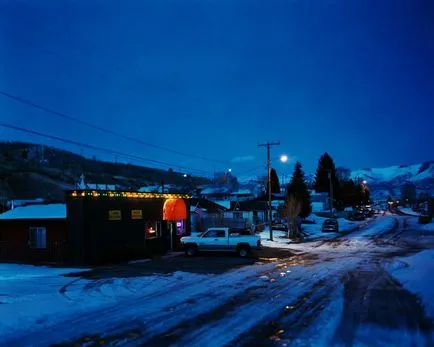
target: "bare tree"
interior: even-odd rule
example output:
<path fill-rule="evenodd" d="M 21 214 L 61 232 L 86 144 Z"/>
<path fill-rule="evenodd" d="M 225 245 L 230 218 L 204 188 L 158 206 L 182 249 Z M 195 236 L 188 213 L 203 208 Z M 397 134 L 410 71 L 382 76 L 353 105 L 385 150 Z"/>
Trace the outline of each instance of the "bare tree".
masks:
<path fill-rule="evenodd" d="M 300 200 L 296 198 L 295 194 L 290 194 L 287 199 L 285 208 L 284 212 L 284 216 L 287 218 L 288 224 L 288 238 L 292 237 L 296 237 L 300 236 L 299 233 L 297 219 L 300 213 L 302 208 L 302 204 Z"/>

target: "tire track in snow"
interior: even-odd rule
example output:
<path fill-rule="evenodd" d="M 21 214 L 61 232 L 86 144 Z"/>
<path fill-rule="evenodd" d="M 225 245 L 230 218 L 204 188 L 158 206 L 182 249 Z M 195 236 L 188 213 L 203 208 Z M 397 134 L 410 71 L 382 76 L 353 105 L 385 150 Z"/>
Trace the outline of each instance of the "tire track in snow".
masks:
<path fill-rule="evenodd" d="M 112 333 L 131 329 L 131 325 L 136 325 L 143 331 L 147 331 L 149 326 L 155 326 L 155 321 L 167 321 L 193 303 L 197 305 L 196 300 L 205 301 L 201 311 L 213 308 L 207 300 L 207 295 L 217 290 L 224 293 L 229 284 L 222 279 L 226 278 L 231 281 L 231 288 L 223 299 L 228 300 L 234 295 L 245 290 L 246 283 L 254 285 L 259 276 L 269 273 L 276 265 L 275 263 L 261 265 L 248 266 L 241 270 L 233 271 L 220 275 L 213 275 L 206 279 L 202 279 L 199 283 L 182 281 L 162 288 L 149 295 L 142 297 L 137 296 L 124 298 L 118 301 L 106 304 L 90 311 L 76 314 L 74 319 L 68 316 L 64 319 L 58 319 L 40 326 L 36 326 L 25 335 L 18 337 L 2 337 L 9 345 L 38 346 L 49 345 L 61 341 L 77 339 L 86 335 L 94 335 L 100 333 Z M 154 332 L 159 333 L 166 328 L 165 324 Z M 51 329 L 51 334 L 44 334 L 46 329 Z M 166 329 L 170 329 L 169 323 Z"/>
<path fill-rule="evenodd" d="M 153 339 L 142 338 L 136 341 L 148 346 L 184 346 L 194 344 L 199 346 L 207 346 L 244 345 L 243 340 L 253 332 L 261 330 L 267 323 L 278 319 L 287 308 L 295 305 L 301 308 L 296 312 L 305 314 L 305 321 L 313 317 L 302 309 L 315 308 L 314 312 L 323 308 L 323 303 L 333 287 L 339 284 L 338 276 L 336 276 L 337 281 L 329 283 L 325 280 L 336 275 L 350 264 L 335 265 L 318 263 L 315 270 L 311 266 L 308 273 L 303 273 L 303 268 L 300 267 L 298 272 L 293 276 L 289 276 L 271 283 L 268 288 L 256 288 L 238 303 L 234 301 L 234 305 L 221 307 L 218 311 L 211 311 L 205 316 L 192 317 L 187 324 L 180 324 L 175 329 L 175 333 L 171 336 L 160 335 Z M 312 296 L 302 294 L 311 291 Z M 321 290 L 324 285 L 327 289 Z"/>

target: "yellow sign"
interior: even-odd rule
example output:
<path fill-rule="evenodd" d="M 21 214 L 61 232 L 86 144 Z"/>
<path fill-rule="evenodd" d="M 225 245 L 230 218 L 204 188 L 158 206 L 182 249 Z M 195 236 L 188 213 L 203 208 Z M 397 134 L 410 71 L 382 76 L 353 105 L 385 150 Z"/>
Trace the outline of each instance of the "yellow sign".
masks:
<path fill-rule="evenodd" d="M 131 210 L 131 219 L 135 220 L 142 219 L 142 210 Z"/>
<path fill-rule="evenodd" d="M 109 210 L 109 220 L 120 220 L 122 219 L 121 214 L 121 210 Z"/>

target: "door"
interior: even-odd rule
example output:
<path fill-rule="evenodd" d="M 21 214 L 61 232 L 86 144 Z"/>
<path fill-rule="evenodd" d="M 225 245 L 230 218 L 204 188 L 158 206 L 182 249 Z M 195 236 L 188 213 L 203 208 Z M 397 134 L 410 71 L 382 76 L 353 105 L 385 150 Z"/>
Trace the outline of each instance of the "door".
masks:
<path fill-rule="evenodd" d="M 202 239 L 199 245 L 199 250 L 208 251 L 216 251 L 223 250 L 228 248 L 228 238 L 227 238 L 225 230 L 221 230 L 213 229 L 214 230 L 210 230 L 204 234 L 203 233 Z"/>

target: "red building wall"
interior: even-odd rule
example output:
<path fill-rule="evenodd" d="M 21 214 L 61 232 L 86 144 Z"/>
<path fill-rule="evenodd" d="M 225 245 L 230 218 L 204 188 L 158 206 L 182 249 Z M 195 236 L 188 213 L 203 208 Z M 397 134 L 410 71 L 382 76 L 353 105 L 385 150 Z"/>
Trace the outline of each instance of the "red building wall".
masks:
<path fill-rule="evenodd" d="M 23 220 L 16 219 L 12 220 L 0 220 L 0 261 L 10 261 L 34 263 L 43 262 L 62 262 L 66 260 L 66 253 L 67 249 L 66 245 L 67 235 L 67 224 L 66 219 L 51 219 Z M 42 227 L 46 228 L 46 248 L 42 249 L 29 248 L 29 231 L 31 227 Z"/>

